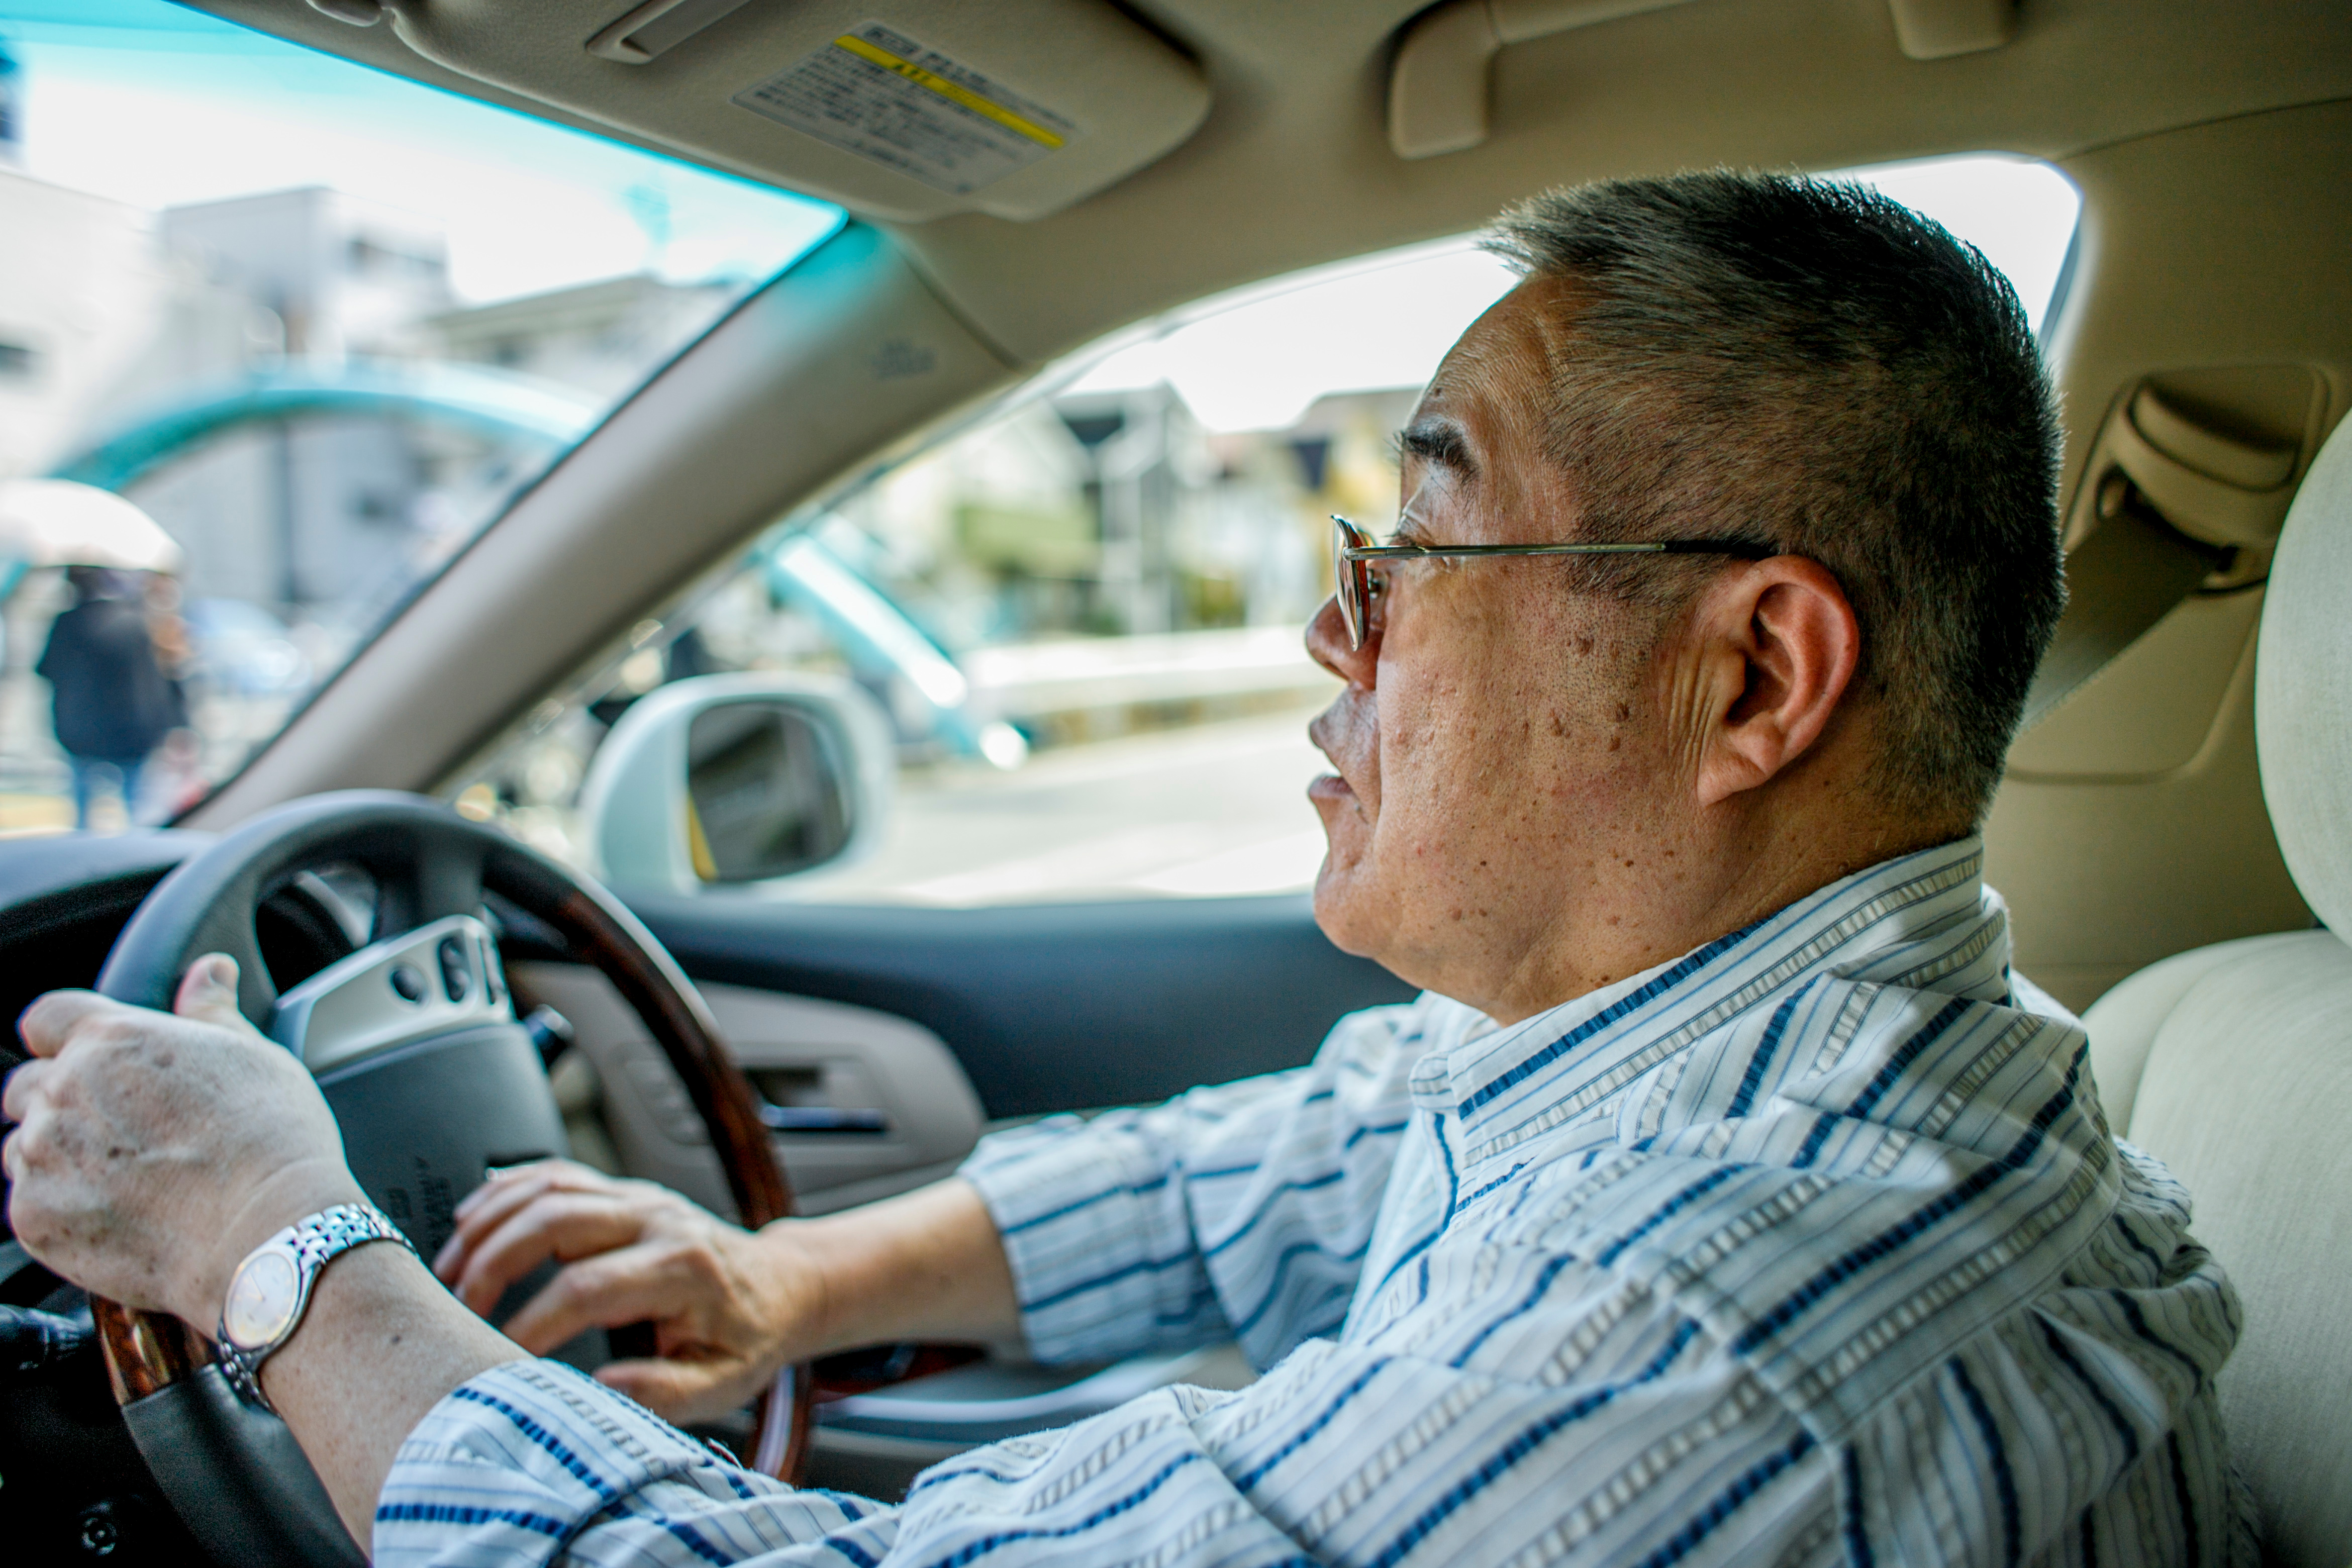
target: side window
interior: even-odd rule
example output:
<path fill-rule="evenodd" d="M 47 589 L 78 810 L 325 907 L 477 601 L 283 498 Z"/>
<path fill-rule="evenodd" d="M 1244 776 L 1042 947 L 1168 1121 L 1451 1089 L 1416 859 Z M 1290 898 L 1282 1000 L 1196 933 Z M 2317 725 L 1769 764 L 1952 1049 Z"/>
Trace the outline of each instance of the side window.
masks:
<path fill-rule="evenodd" d="M 1465 238 L 1280 280 L 1157 325 L 874 479 L 772 528 L 711 589 L 657 624 L 574 698 L 543 703 L 533 732 L 505 745 L 461 784 L 460 808 L 496 816 L 550 852 L 586 863 L 574 797 L 604 731 L 635 698 L 671 679 L 715 671 L 820 669 L 856 679 L 888 713 L 899 754 L 897 798 L 884 843 L 860 862 L 793 883 L 799 898 L 969 906 L 1077 898 L 1243 895 L 1310 886 L 1325 841 L 1303 789 L 1325 766 L 1305 727 L 1337 688 L 1303 649 L 1304 625 L 1330 590 L 1328 512 L 1385 534 L 1398 504 L 1391 438 L 1449 344 L 1514 279 Z M 1985 248 L 2039 320 L 2058 287 L 2074 216 L 2073 190 L 2043 164 L 1981 157 L 1864 173 Z"/>
<path fill-rule="evenodd" d="M 1235 895 L 1302 889 L 1320 862 L 1324 839 L 1303 791 L 1324 765 L 1305 729 L 1337 685 L 1305 652 L 1304 625 L 1329 591 L 1330 511 L 1385 531 L 1397 506 L 1391 437 L 1447 344 L 1513 281 L 1501 264 L 1460 242 L 1281 286 L 1097 358 L 825 506 L 782 521 L 724 579 L 619 662 L 609 683 L 490 762 L 459 804 L 499 815 L 546 849 L 584 859 L 572 798 L 604 726 L 645 690 L 691 673 L 816 668 L 851 677 L 888 713 L 899 750 L 898 786 L 887 840 L 860 863 L 805 879 L 800 897 L 964 906 L 1070 898 Z M 1407 300 L 1427 318 L 1371 353 L 1333 356 L 1334 326 L 1360 310 L 1392 314 Z"/>

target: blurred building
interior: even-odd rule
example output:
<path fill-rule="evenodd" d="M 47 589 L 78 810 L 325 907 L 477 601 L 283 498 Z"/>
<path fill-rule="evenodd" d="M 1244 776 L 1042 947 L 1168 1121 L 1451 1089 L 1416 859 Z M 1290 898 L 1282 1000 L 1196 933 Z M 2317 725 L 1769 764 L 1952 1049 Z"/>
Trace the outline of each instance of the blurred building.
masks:
<path fill-rule="evenodd" d="M 43 182 L 0 164 L 0 233 L 10 237 L 0 248 L 0 477 L 40 472 L 90 422 L 140 361 L 163 324 L 173 279 L 154 247 L 148 216 L 131 207 Z M 9 77 L 0 73 L 0 103 L 7 103 Z"/>
<path fill-rule="evenodd" d="M 616 399 L 634 388 L 650 367 L 663 363 L 704 331 L 725 301 L 741 290 L 730 282 L 678 286 L 641 273 L 434 315 L 419 322 L 416 331 L 436 358 L 478 363 L 556 383 L 607 399 Z"/>
<path fill-rule="evenodd" d="M 434 223 L 333 190 L 311 188 L 174 208 L 163 213 L 160 231 L 172 255 L 214 285 L 248 300 L 281 324 L 285 359 L 325 372 L 344 360 L 468 362 L 562 385 L 600 402 L 614 399 L 699 332 L 731 289 L 728 285 L 684 287 L 631 276 L 480 306 L 457 308 L 449 282 L 445 236 Z M 236 432 L 137 487 L 138 499 L 190 548 L 192 595 L 253 600 L 355 631 L 387 607 L 374 589 L 406 583 L 479 524 L 525 475 L 496 441 L 427 421 L 316 416 Z"/>
<path fill-rule="evenodd" d="M 331 189 L 312 187 L 168 208 L 161 216 L 160 234 L 166 250 L 196 268 L 209 279 L 272 311 L 282 324 L 283 350 L 289 356 L 332 360 L 347 355 L 398 353 L 415 321 L 452 303 L 445 240 L 437 224 Z"/>
<path fill-rule="evenodd" d="M 961 648 L 1078 636 L 1145 636 L 1302 623 L 1328 591 L 1328 512 L 1342 511 L 1378 532 L 1391 525 L 1397 500 L 1389 436 L 1413 401 L 1412 391 L 1349 392 L 1319 398 L 1294 426 L 1276 431 L 1210 431 L 1171 386 L 1159 384 L 1068 394 L 1016 407 L 905 462 L 835 508 L 879 546 L 860 566 L 951 647 Z"/>
<path fill-rule="evenodd" d="M 413 553 L 415 510 L 430 469 L 412 431 L 379 419 L 320 418 L 246 427 L 217 440 L 132 487 L 135 497 L 187 548 L 191 595 L 247 600 L 293 615 L 364 598 L 368 585 Z M 239 299 L 273 325 L 268 348 L 236 364 L 186 364 L 156 378 L 155 401 L 207 395 L 259 362 L 289 359 L 332 364 L 349 356 L 396 353 L 415 321 L 451 301 L 443 237 L 431 223 L 327 188 L 308 188 L 166 209 L 158 232 L 165 254 L 210 289 Z"/>

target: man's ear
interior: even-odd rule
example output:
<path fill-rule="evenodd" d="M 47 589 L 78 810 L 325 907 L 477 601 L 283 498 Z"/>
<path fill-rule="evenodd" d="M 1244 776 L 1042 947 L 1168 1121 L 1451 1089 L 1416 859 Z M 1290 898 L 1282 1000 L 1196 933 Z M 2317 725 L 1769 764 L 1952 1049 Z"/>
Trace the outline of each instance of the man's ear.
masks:
<path fill-rule="evenodd" d="M 1819 563 L 1801 556 L 1779 556 L 1727 574 L 1702 599 L 1694 630 L 1706 643 L 1703 663 L 1714 688 L 1707 693 L 1696 782 L 1701 804 L 1712 805 L 1775 779 L 1815 745 L 1827 729 L 1858 664 L 1861 644 L 1857 620 L 1835 577 Z"/>

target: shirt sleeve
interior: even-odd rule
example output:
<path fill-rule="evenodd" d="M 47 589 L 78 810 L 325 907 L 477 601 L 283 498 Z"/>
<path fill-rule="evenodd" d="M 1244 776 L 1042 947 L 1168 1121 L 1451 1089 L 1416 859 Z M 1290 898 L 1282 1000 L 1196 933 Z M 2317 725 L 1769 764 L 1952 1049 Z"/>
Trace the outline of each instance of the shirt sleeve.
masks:
<path fill-rule="evenodd" d="M 1436 998 L 1367 1011 L 1341 1019 L 1307 1068 L 1190 1092 L 1155 1109 L 1053 1118 L 985 1139 L 960 1173 L 979 1191 L 1004 1240 L 1031 1352 L 1044 1361 L 1107 1360 L 1234 1339 L 1261 1369 L 1344 1318 L 1412 1105 L 1407 1079 Z"/>
<path fill-rule="evenodd" d="M 1151 1563 L 1165 1568 L 1256 1568 L 1318 1563 L 1421 1564 L 1538 1560 L 1566 1564 L 1809 1563 L 1838 1559 L 1836 1460 L 1697 1324 L 1596 1270 L 1554 1269 L 1540 1300 L 1505 1321 L 1406 1343 L 1312 1342 L 1245 1391 L 1167 1387 L 1074 1426 L 979 1447 L 931 1468 L 896 1508 L 781 1484 L 739 1469 L 571 1368 L 518 1362 L 479 1376 L 440 1403 L 401 1448 L 376 1512 L 375 1562 L 392 1568 L 547 1564 L 672 1568 L 733 1563 L 929 1568 L 937 1563 Z"/>

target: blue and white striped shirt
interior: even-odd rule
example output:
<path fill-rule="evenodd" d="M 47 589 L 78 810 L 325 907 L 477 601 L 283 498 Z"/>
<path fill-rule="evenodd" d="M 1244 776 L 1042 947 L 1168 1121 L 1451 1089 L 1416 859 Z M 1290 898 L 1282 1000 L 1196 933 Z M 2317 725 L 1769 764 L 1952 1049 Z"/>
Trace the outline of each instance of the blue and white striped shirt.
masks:
<path fill-rule="evenodd" d="M 411 1435 L 383 1492 L 374 1541 L 380 1563 L 2236 1563 L 2252 1560 L 2241 1489 L 2231 1481 L 2212 1386 L 2241 1324 L 2232 1289 L 2187 1231 L 2188 1198 L 2156 1162 L 2109 1136 L 2075 1022 L 2008 971 L 2007 918 L 1968 839 L 1873 868 L 1672 963 L 1507 1028 L 1438 996 L 1343 1019 L 1307 1068 L 1190 1094 L 1155 1110 L 1051 1121 L 988 1139 L 965 1170 L 1003 1231 L 1033 1348 L 1045 1358 L 1099 1358 L 1235 1338 L 1265 1374 L 1239 1393 L 1169 1387 L 1072 1427 L 972 1450 L 926 1471 L 899 1507 L 785 1488 L 733 1469 L 624 1400 L 559 1365 L 520 1362 L 460 1387 Z"/>

